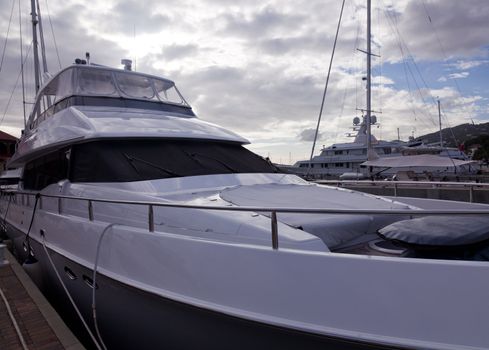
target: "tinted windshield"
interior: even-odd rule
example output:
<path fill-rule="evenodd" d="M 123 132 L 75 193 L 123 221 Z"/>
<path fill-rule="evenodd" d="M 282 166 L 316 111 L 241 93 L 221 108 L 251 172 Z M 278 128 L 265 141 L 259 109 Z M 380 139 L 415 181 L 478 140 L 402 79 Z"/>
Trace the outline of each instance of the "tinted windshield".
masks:
<path fill-rule="evenodd" d="M 74 146 L 72 153 L 71 174 L 71 182 L 120 182 L 137 181 L 164 178 L 216 174 L 241 173 L 273 173 L 278 171 L 273 165 L 240 145 L 211 141 L 193 141 L 141 140 L 115 141 L 93 142 Z"/>
<path fill-rule="evenodd" d="M 110 71 L 84 69 L 80 69 L 78 75 L 78 86 L 81 92 L 86 94 L 95 95 L 106 95 L 110 96 L 116 94 L 116 88 L 112 78 L 112 75 Z"/>
<path fill-rule="evenodd" d="M 117 83 L 122 93 L 130 97 L 138 98 L 151 99 L 155 98 L 155 93 L 152 84 L 152 79 L 148 78 L 149 77 L 125 73 L 115 73 Z"/>

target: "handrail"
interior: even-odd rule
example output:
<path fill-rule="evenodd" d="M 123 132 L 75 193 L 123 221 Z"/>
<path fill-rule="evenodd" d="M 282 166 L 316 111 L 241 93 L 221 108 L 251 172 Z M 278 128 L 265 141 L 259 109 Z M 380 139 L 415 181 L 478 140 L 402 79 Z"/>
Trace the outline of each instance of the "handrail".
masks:
<path fill-rule="evenodd" d="M 423 185 L 427 185 L 443 187 L 470 187 L 487 188 L 489 191 L 489 183 L 466 182 L 442 181 L 382 181 L 360 180 L 315 180 L 311 182 L 319 184 L 335 184 L 342 185 L 340 184 L 365 185 L 379 185 L 383 186 L 408 185 L 416 186 Z"/>
<path fill-rule="evenodd" d="M 474 203 L 474 191 L 489 191 L 489 183 L 460 182 L 430 181 L 382 181 L 360 180 L 316 180 L 315 183 L 325 185 L 333 185 L 337 187 L 348 188 L 368 187 L 371 188 L 380 187 L 383 189 L 393 189 L 395 198 L 398 196 L 398 190 L 405 188 L 426 189 L 450 190 L 461 191 L 469 191 L 469 202 Z"/>
<path fill-rule="evenodd" d="M 489 215 L 489 209 L 472 209 L 468 210 L 450 209 L 441 210 L 435 209 L 350 209 L 324 208 L 304 208 L 282 207 L 230 206 L 217 206 L 199 205 L 175 203 L 166 203 L 150 201 L 142 201 L 120 200 L 61 195 L 43 194 L 36 192 L 0 189 L 1 196 L 10 195 L 22 195 L 22 201 L 24 195 L 31 196 L 51 198 L 57 198 L 57 210 L 59 215 L 61 212 L 62 199 L 87 201 L 88 220 L 94 221 L 93 202 L 115 204 L 138 205 L 143 205 L 148 206 L 148 230 L 154 233 L 154 207 L 166 207 L 188 209 L 227 211 L 270 213 L 271 224 L 272 246 L 274 250 L 278 249 L 278 226 L 277 213 L 316 214 L 326 214 L 361 215 L 370 214 L 393 215 L 423 216 L 434 215 Z"/>
<path fill-rule="evenodd" d="M 435 209 L 421 209 L 417 210 L 413 209 L 355 209 L 319 208 L 271 207 L 243 206 L 213 206 L 203 205 L 185 204 L 170 202 L 164 203 L 160 202 L 148 201 L 116 200 L 110 199 L 60 195 L 43 194 L 36 192 L 14 191 L 2 191 L 9 193 L 19 194 L 52 198 L 76 200 L 116 204 L 141 205 L 146 205 L 156 207 L 166 207 L 195 209 L 225 211 L 258 212 L 292 213 L 305 214 L 380 214 L 395 215 L 404 214 L 416 216 L 437 215 L 450 215 L 454 214 L 465 215 L 480 215 L 489 214 L 489 210 L 473 209 L 468 210 L 452 209 L 439 210 Z"/>

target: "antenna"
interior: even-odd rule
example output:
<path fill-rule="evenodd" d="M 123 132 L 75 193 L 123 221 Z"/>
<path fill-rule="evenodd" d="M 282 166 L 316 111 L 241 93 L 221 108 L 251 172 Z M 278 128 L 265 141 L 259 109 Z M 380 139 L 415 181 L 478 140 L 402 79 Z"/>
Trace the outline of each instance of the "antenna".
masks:
<path fill-rule="evenodd" d="M 440 143 L 440 147 L 443 147 L 442 127 L 441 118 L 441 112 L 440 101 L 438 98 L 437 103 L 438 107 L 439 125 L 439 131 Z"/>
<path fill-rule="evenodd" d="M 136 38 L 136 26 L 134 23 L 133 28 L 133 32 L 134 50 L 134 71 L 136 71 L 137 55 Z"/>

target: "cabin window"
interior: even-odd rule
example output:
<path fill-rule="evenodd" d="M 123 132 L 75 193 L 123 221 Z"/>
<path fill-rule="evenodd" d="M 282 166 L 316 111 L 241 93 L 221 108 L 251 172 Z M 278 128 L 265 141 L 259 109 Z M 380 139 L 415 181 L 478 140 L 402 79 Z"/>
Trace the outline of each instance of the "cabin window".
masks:
<path fill-rule="evenodd" d="M 39 158 L 26 164 L 24 171 L 23 180 L 25 189 L 36 190 L 40 190 L 49 185 L 68 178 L 69 156 L 69 149 L 64 149 Z"/>
<path fill-rule="evenodd" d="M 175 85 L 169 82 L 161 80 L 155 80 L 154 83 L 159 99 L 163 102 L 169 102 L 179 104 L 185 104 L 185 102 L 180 94 L 176 88 Z"/>
<path fill-rule="evenodd" d="M 111 71 L 98 70 L 86 69 L 80 69 L 78 72 L 78 87 L 81 93 L 85 94 L 94 95 L 102 95 L 106 96 L 117 95 L 116 87 L 113 81 Z"/>
<path fill-rule="evenodd" d="M 127 73 L 115 73 L 117 84 L 122 93 L 128 97 L 136 98 L 149 99 L 156 99 L 151 79 L 144 76 Z"/>
<path fill-rule="evenodd" d="M 343 151 L 339 150 L 341 151 L 335 151 L 334 153 L 335 155 L 339 155 L 343 154 Z"/>
<path fill-rule="evenodd" d="M 345 166 L 344 165 L 344 163 L 335 163 L 335 167 L 337 168 Z"/>
<path fill-rule="evenodd" d="M 238 144 L 212 141 L 150 140 L 112 140 L 108 141 L 96 141 L 73 146 L 70 168 L 70 181 L 75 182 L 119 182 L 140 181 L 164 178 L 218 174 L 241 173 L 275 173 L 280 171 L 269 162 Z"/>

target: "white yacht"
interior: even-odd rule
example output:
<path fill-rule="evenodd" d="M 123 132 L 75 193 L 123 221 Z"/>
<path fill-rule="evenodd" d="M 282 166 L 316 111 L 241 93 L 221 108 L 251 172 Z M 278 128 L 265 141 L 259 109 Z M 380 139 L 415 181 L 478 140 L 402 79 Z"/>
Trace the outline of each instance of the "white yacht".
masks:
<path fill-rule="evenodd" d="M 443 235 L 448 218 L 427 217 L 432 234 L 424 231 L 418 241 L 403 231 L 422 219 L 408 219 L 438 208 L 451 215 L 454 208 L 489 213 L 487 205 L 411 199 L 398 201 L 340 189 L 310 184 L 293 175 L 281 174 L 267 162 L 242 147 L 246 140 L 217 126 L 198 120 L 170 80 L 128 71 L 85 65 L 72 65 L 52 78 L 41 90 L 11 166 L 24 168 L 18 191 L 3 193 L 1 204 L 2 214 L 19 258 L 38 261 L 41 285 L 62 290 L 56 270 L 88 325 L 100 330 L 99 343 L 111 349 L 134 348 L 166 344 L 173 348 L 259 348 L 311 348 L 331 345 L 349 348 L 391 347 L 435 349 L 481 349 L 489 347 L 489 339 L 484 321 L 489 314 L 487 299 L 489 266 L 486 241 L 489 227 L 484 217 L 452 220 L 457 232 L 445 232 L 447 237 L 457 236 L 455 244 Z M 405 242 L 403 248 L 381 246 L 390 240 Z M 92 322 L 92 304 L 96 297 L 97 323 Z M 52 104 L 45 109 L 42 102 L 49 98 Z M 382 240 L 377 233 L 379 229 L 388 240 Z M 464 225 L 474 228 L 468 234 Z"/>
<path fill-rule="evenodd" d="M 489 279 L 489 205 L 406 198 L 393 199 L 308 183 L 294 175 L 280 173 L 273 165 L 241 146 L 248 142 L 236 134 L 197 118 L 171 80 L 135 72 L 79 63 L 57 74 L 40 88 L 26 128 L 10 166 L 23 169 L 18 189 L 3 189 L 0 201 L 1 217 L 19 259 L 37 267 L 29 269 L 36 282 L 62 300 L 70 300 L 96 349 L 231 349 L 488 349 L 489 343 L 487 330 Z"/>
<path fill-rule="evenodd" d="M 355 117 L 353 121 L 354 126 L 353 130 L 357 132 L 353 142 L 337 143 L 324 147 L 319 155 L 313 157 L 312 161 L 306 160 L 297 161 L 292 167 L 283 168 L 288 172 L 303 176 L 306 175 L 311 178 L 319 178 L 338 177 L 346 173 L 363 175 L 366 172 L 361 168 L 361 164 L 367 160 L 367 129 L 366 118 L 363 116 L 361 123 L 359 118 Z M 401 156 L 404 148 L 408 145 L 406 142 L 396 140 L 392 141 L 377 140 L 374 135 L 371 135 L 373 149 L 379 157 L 390 157 Z M 376 118 L 372 115 L 372 124 L 376 125 Z"/>

